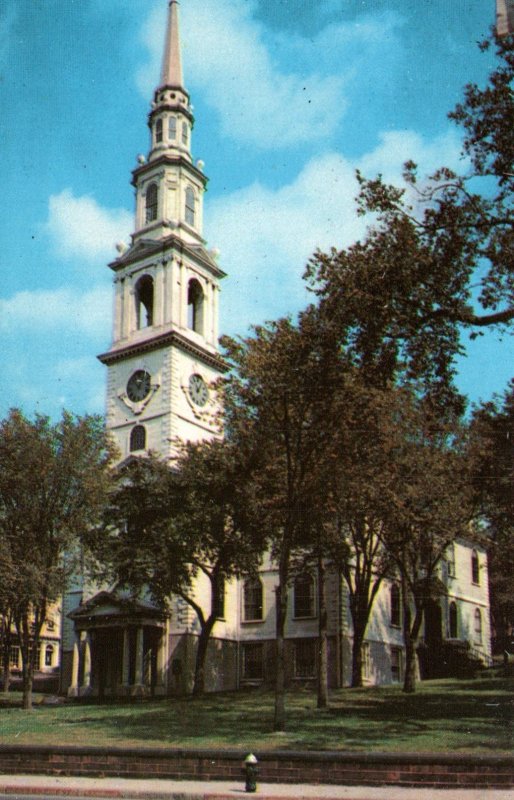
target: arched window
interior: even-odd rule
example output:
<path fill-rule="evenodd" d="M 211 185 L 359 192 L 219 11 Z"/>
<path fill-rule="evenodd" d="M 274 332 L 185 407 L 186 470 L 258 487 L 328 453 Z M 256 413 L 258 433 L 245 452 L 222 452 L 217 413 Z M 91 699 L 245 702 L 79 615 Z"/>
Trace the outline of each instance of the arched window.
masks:
<path fill-rule="evenodd" d="M 187 186 L 185 194 L 185 220 L 188 225 L 195 226 L 195 196 L 193 188 L 191 186 Z"/>
<path fill-rule="evenodd" d="M 140 329 L 153 325 L 153 280 L 150 276 L 146 275 L 139 279 L 136 285 L 135 297 L 136 307 L 136 320 L 137 328 Z"/>
<path fill-rule="evenodd" d="M 45 666 L 49 667 L 53 666 L 53 659 L 54 649 L 52 645 L 47 645 L 45 651 Z"/>
<path fill-rule="evenodd" d="M 203 315 L 204 297 L 202 288 L 198 280 L 194 279 L 190 279 L 188 287 L 188 313 L 187 324 L 190 329 L 201 334 L 203 333 Z"/>
<path fill-rule="evenodd" d="M 255 579 L 249 579 L 245 581 L 243 591 L 243 617 L 244 621 L 259 621 L 263 619 L 263 589 L 261 580 L 257 578 Z"/>
<path fill-rule="evenodd" d="M 480 580 L 479 565 L 479 559 L 477 551 L 473 550 L 471 559 L 472 577 L 472 582 L 475 584 L 479 584 Z"/>
<path fill-rule="evenodd" d="M 151 222 L 157 219 L 158 213 L 158 193 L 157 186 L 155 183 L 151 183 L 146 192 L 146 214 L 145 218 L 147 223 Z"/>
<path fill-rule="evenodd" d="M 452 601 L 449 606 L 449 638 L 458 638 L 458 620 L 457 607 L 456 603 Z"/>
<path fill-rule="evenodd" d="M 130 452 L 133 452 L 143 450 L 146 448 L 146 430 L 144 426 L 140 425 L 136 425 L 131 431 L 130 436 Z"/>
<path fill-rule="evenodd" d="M 474 615 L 474 640 L 476 644 L 482 644 L 482 615 L 480 609 L 476 608 Z"/>
<path fill-rule="evenodd" d="M 155 131 L 155 135 L 156 141 L 157 143 L 162 142 L 163 138 L 163 123 L 162 118 L 158 118 L 156 122 Z"/>
<path fill-rule="evenodd" d="M 305 574 L 297 577 L 294 583 L 294 618 L 309 618 L 315 616 L 315 586 L 313 577 L 309 574 Z"/>
<path fill-rule="evenodd" d="M 397 584 L 392 584 L 390 592 L 390 624 L 393 626 L 400 627 L 401 623 L 401 611 L 400 594 L 400 590 Z"/>
<path fill-rule="evenodd" d="M 182 140 L 183 144 L 187 146 L 188 143 L 189 129 L 187 122 L 183 122 L 182 127 Z"/>
<path fill-rule="evenodd" d="M 177 118 L 174 116 L 170 116 L 168 120 L 168 138 L 175 141 L 177 133 Z"/>

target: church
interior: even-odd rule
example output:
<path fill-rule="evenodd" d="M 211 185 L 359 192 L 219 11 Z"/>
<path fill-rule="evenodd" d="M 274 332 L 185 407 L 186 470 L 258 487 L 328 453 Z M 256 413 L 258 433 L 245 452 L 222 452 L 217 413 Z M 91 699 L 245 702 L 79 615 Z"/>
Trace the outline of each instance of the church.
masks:
<path fill-rule="evenodd" d="M 153 450 L 165 460 L 173 459 L 175 440 L 198 441 L 220 436 L 217 399 L 211 387 L 225 369 L 217 348 L 220 282 L 224 276 L 216 251 L 208 249 L 202 234 L 204 192 L 207 182 L 202 161 L 192 159 L 193 113 L 182 70 L 177 0 L 170 0 L 160 81 L 153 98 L 148 119 L 151 141 L 148 156 L 140 156 L 131 177 L 135 193 L 135 221 L 130 246 L 118 245 L 118 256 L 109 266 L 113 273 L 114 293 L 112 346 L 99 357 L 107 372 L 106 424 L 118 447 L 121 460 Z M 172 598 L 170 613 L 148 599 L 136 599 L 114 587 L 92 587 L 77 579 L 63 598 L 62 665 L 61 690 L 71 697 L 92 698 L 180 695 L 191 691 L 198 634 L 197 620 L 191 608 L 179 598 Z M 257 580 L 234 580 L 226 584 L 207 655 L 206 684 L 207 691 L 227 690 L 273 681 L 276 571 L 269 561 L 264 562 Z M 426 650 L 472 651 L 478 663 L 487 664 L 490 658 L 489 608 L 486 552 L 463 541 L 456 542 L 440 571 L 448 593 L 432 610 L 425 623 Z M 400 606 L 397 585 L 384 582 L 374 606 L 363 649 L 364 683 L 392 683 L 402 681 L 404 657 Z M 316 576 L 302 575 L 291 588 L 286 634 L 288 684 L 311 682 L 316 677 L 318 615 Z M 334 687 L 346 686 L 350 681 L 352 631 L 347 592 L 342 576 L 332 569 L 328 578 L 329 683 Z M 199 577 L 195 595 L 200 605 L 210 603 L 210 592 Z"/>

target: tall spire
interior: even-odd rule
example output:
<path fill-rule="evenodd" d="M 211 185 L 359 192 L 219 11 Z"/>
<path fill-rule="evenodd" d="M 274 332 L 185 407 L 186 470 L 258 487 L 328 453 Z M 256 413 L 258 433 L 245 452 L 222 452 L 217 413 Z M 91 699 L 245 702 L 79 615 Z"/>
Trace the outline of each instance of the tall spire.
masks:
<path fill-rule="evenodd" d="M 168 20 L 161 75 L 161 86 L 179 87 L 183 87 L 183 79 L 181 57 L 178 5 L 177 0 L 170 0 L 168 12 Z"/>

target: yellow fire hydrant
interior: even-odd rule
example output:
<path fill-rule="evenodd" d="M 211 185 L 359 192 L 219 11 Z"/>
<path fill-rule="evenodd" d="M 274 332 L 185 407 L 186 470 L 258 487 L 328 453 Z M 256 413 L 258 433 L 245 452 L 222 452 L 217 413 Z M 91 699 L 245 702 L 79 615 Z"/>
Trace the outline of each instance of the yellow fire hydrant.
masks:
<path fill-rule="evenodd" d="M 249 754 L 244 761 L 245 783 L 245 792 L 256 792 L 257 786 L 256 782 L 258 769 L 257 767 L 258 761 L 254 754 Z"/>

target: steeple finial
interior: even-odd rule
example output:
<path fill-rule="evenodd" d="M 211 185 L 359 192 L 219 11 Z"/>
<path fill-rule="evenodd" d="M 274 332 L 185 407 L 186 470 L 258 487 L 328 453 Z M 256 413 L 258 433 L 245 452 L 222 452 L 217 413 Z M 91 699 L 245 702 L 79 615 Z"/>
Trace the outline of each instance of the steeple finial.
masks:
<path fill-rule="evenodd" d="M 177 0 L 169 0 L 168 19 L 164 52 L 161 75 L 161 86 L 183 87 L 179 25 L 178 4 Z"/>

